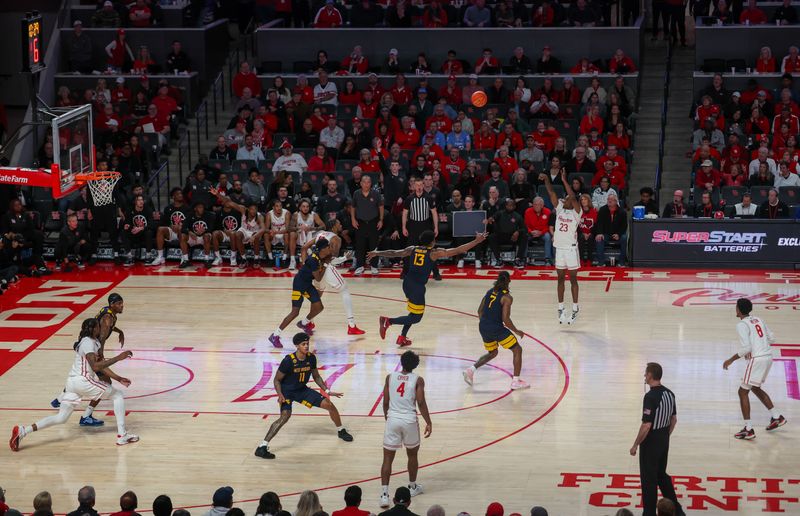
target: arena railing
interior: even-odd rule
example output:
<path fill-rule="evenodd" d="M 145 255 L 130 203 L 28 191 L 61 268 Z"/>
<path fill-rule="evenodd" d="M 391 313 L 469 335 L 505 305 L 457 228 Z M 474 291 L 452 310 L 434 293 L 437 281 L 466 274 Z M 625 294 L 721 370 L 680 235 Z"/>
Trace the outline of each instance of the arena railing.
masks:
<path fill-rule="evenodd" d="M 223 72 L 220 71 L 212 84 L 211 91 L 213 111 L 213 115 L 214 125 L 218 124 L 218 100 L 221 112 L 225 110 L 224 78 Z"/>
<path fill-rule="evenodd" d="M 169 160 L 164 160 L 159 167 L 149 178 L 146 187 L 146 191 L 151 195 L 155 187 L 156 199 L 156 207 L 159 212 L 161 211 L 162 201 L 162 186 L 165 186 L 165 193 L 168 194 L 171 189 L 171 182 Z"/>
<path fill-rule="evenodd" d="M 666 66 L 664 76 L 664 84 L 662 97 L 660 127 L 657 168 L 655 176 L 654 187 L 656 202 L 660 204 L 660 190 L 662 182 L 666 135 L 667 117 L 669 106 L 669 97 L 673 49 L 672 43 L 668 43 Z"/>

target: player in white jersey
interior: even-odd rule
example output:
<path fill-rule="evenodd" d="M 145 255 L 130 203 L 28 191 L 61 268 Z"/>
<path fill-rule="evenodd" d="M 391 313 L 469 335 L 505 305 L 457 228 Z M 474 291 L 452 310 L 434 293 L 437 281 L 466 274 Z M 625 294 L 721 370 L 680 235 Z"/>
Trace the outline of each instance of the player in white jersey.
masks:
<path fill-rule="evenodd" d="M 331 248 L 331 256 L 337 256 L 324 266 L 325 270 L 320 281 L 313 280 L 314 287 L 321 293 L 328 291 L 340 293 L 344 307 L 348 326 L 347 335 L 363 335 L 364 331 L 357 327 L 354 316 L 351 294 L 344 279 L 335 267 L 352 257 L 348 254 L 342 257 L 338 256 L 342 241 L 339 235 L 342 230 L 341 222 L 337 219 L 326 220 L 326 230 L 317 232 L 301 249 L 301 262 L 304 262 L 309 248 L 321 239 L 327 240 Z"/>
<path fill-rule="evenodd" d="M 412 351 L 406 351 L 401 357 L 401 371 L 392 373 L 386 376 L 383 394 L 383 409 L 386 422 L 383 447 L 384 451 L 381 472 L 382 493 L 380 499 L 380 507 L 384 508 L 389 507 L 389 480 L 391 476 L 392 464 L 397 450 L 405 446 L 408 458 L 409 488 L 412 497 L 423 493 L 422 484 L 416 483 L 418 468 L 418 452 L 420 444 L 420 435 L 417 417 L 417 406 L 426 424 L 424 435 L 427 439 L 432 433 L 432 424 L 425 397 L 423 378 L 412 372 L 419 364 L 419 356 Z"/>
<path fill-rule="evenodd" d="M 295 243 L 291 248 L 291 257 L 290 262 L 295 264 L 295 256 L 296 246 L 302 247 L 313 239 L 315 232 L 325 227 L 320 217 L 311 210 L 311 204 L 310 200 L 304 198 L 299 201 L 297 211 L 290 216 L 289 231 L 291 239 Z M 291 266 L 289 270 L 294 270 Z"/>
<path fill-rule="evenodd" d="M 237 265 L 237 252 L 241 258 L 240 266 L 244 268 L 248 266 L 245 257 L 246 245 L 252 245 L 254 253 L 258 255 L 265 230 L 264 217 L 258 213 L 258 208 L 256 202 L 249 202 L 245 205 L 236 203 L 213 188 L 208 191 L 217 197 L 226 206 L 241 214 L 241 222 L 236 231 L 230 232 L 230 236 L 226 233 L 222 233 L 224 242 L 231 241 L 231 254 L 230 258 L 232 267 Z M 217 250 L 211 266 L 219 266 L 222 262 L 222 256 Z"/>
<path fill-rule="evenodd" d="M 32 433 L 55 425 L 64 424 L 83 398 L 94 400 L 112 400 L 118 428 L 116 445 L 123 445 L 139 441 L 138 435 L 127 433 L 125 425 L 125 407 L 123 393 L 108 383 L 99 380 L 97 373 L 116 363 L 132 356 L 132 352 L 126 350 L 112 359 L 98 360 L 101 348 L 100 338 L 101 324 L 95 317 L 83 321 L 79 340 L 73 345 L 76 353 L 73 365 L 67 378 L 65 391 L 62 395 L 58 414 L 46 417 L 29 426 L 20 425 L 13 427 L 9 446 L 14 451 L 18 451 L 22 439 Z M 127 387 L 132 383 L 127 378 L 117 377 L 121 384 Z"/>
<path fill-rule="evenodd" d="M 279 199 L 273 200 L 273 208 L 265 215 L 266 235 L 264 239 L 264 244 L 269 260 L 273 260 L 272 247 L 279 244 L 284 245 L 284 255 L 290 255 L 290 270 L 295 270 L 296 264 L 294 253 L 295 244 L 292 233 L 289 230 L 290 212 L 282 207 L 282 203 Z"/>
<path fill-rule="evenodd" d="M 774 406 L 768 394 L 761 387 L 766 380 L 772 364 L 773 356 L 771 345 L 775 340 L 774 335 L 762 319 L 750 315 L 753 307 L 752 302 L 746 298 L 739 298 L 736 304 L 736 314 L 740 321 L 737 326 L 740 342 L 740 350 L 723 363 L 723 369 L 727 370 L 730 365 L 740 358 L 744 358 L 748 360 L 743 379 L 738 392 L 742 414 L 745 421 L 745 427 L 734 435 L 735 438 L 750 440 L 756 438 L 750 419 L 750 407 L 749 394 L 751 390 L 770 412 L 771 418 L 766 430 L 771 432 L 786 423 L 786 419 Z"/>
<path fill-rule="evenodd" d="M 544 182 L 553 206 L 556 206 L 556 215 L 553 230 L 553 245 L 555 249 L 555 267 L 557 271 L 558 318 L 560 323 L 572 324 L 577 318 L 579 311 L 578 297 L 579 289 L 577 274 L 580 264 L 577 236 L 581 218 L 581 209 L 580 204 L 566 179 L 566 172 L 562 170 L 561 178 L 566 194 L 564 199 L 559 199 L 552 187 L 549 174 L 540 174 L 539 179 Z M 572 313 L 568 316 L 564 306 L 566 272 L 569 271 L 572 300 Z"/>

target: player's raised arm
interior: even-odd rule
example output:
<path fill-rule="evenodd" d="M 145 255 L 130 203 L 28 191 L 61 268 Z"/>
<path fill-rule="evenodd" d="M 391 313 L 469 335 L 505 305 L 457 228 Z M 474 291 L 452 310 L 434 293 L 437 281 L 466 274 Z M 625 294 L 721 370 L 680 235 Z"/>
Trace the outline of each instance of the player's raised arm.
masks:
<path fill-rule="evenodd" d="M 426 400 L 424 388 L 424 381 L 422 377 L 418 377 L 416 385 L 416 398 L 420 413 L 426 424 L 424 435 L 426 439 L 432 434 L 432 422 Z M 388 392 L 388 377 L 387 379 L 387 394 Z M 386 399 L 389 396 L 385 396 Z"/>
<path fill-rule="evenodd" d="M 544 182 L 547 191 L 553 207 L 556 207 L 558 204 L 558 197 L 554 190 L 553 190 L 549 175 L 550 174 L 544 173 L 539 173 L 539 180 Z"/>
<path fill-rule="evenodd" d="M 219 192 L 218 189 L 211 187 L 213 188 L 209 188 L 209 192 L 222 202 L 224 206 L 227 206 L 243 215 L 246 210 L 245 206 L 234 202 L 228 197 Z"/>
<path fill-rule="evenodd" d="M 371 260 L 376 257 L 395 258 L 401 258 L 410 256 L 413 252 L 415 246 L 409 246 L 401 250 L 388 250 L 380 251 L 374 250 L 367 253 L 367 261 Z"/>
<path fill-rule="evenodd" d="M 486 239 L 486 233 L 477 233 L 475 239 L 469 242 L 455 248 L 445 249 L 436 249 L 431 254 L 432 259 L 437 259 L 445 257 L 449 257 L 464 254 L 482 242 Z"/>
<path fill-rule="evenodd" d="M 560 176 L 563 187 L 564 185 L 566 196 L 569 197 L 574 197 L 576 193 L 572 190 L 571 186 L 567 180 L 566 170 L 562 169 Z"/>
<path fill-rule="evenodd" d="M 508 294 L 503 296 L 501 301 L 502 309 L 502 313 L 503 323 L 508 329 L 517 334 L 520 338 L 524 338 L 524 333 L 516 327 L 510 317 L 511 306 L 513 302 L 513 298 Z"/>

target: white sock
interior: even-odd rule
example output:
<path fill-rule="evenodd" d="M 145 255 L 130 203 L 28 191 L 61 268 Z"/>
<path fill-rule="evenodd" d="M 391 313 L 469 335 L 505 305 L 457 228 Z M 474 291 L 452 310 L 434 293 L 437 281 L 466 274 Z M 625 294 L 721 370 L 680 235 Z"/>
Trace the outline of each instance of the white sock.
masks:
<path fill-rule="evenodd" d="M 221 258 L 221 254 L 220 251 L 217 251 L 213 254 L 215 254 L 215 257 L 220 258 Z"/>
<path fill-rule="evenodd" d="M 563 310 L 564 308 L 564 304 L 565 303 L 562 302 L 558 303 L 558 308 L 559 310 Z"/>
<path fill-rule="evenodd" d="M 304 326 L 309 324 L 310 320 L 306 318 L 304 318 L 301 320 L 301 324 L 304 325 Z"/>
<path fill-rule="evenodd" d="M 263 439 L 259 446 L 260 447 L 262 447 L 263 446 L 268 448 L 269 444 L 269 442 Z"/>
<path fill-rule="evenodd" d="M 349 291 L 346 286 L 340 293 L 342 301 L 348 322 L 352 320 L 354 326 L 354 318 L 353 305 L 351 295 Z"/>
<path fill-rule="evenodd" d="M 337 428 L 337 432 L 339 432 L 343 430 L 344 430 L 344 426 L 338 426 Z"/>
<path fill-rule="evenodd" d="M 747 430 L 751 430 L 752 428 L 751 420 L 745 420 L 745 429 Z"/>
<path fill-rule="evenodd" d="M 89 405 L 84 412 L 84 413 L 82 417 L 87 418 L 92 416 L 94 408 L 90 405 Z"/>
<path fill-rule="evenodd" d="M 519 376 L 513 376 L 512 379 L 512 381 L 517 382 L 515 381 L 519 381 Z"/>
<path fill-rule="evenodd" d="M 575 312 L 579 311 L 579 307 L 578 303 L 574 303 L 573 302 L 572 307 L 573 312 Z"/>
<path fill-rule="evenodd" d="M 278 328 L 273 331 L 273 335 L 280 337 L 282 330 L 279 328 Z"/>
<path fill-rule="evenodd" d="M 411 489 L 415 489 L 417 486 L 416 482 L 409 482 L 408 486 L 410 490 Z"/>
<path fill-rule="evenodd" d="M 387 485 L 382 485 L 382 494 L 388 496 L 389 492 L 389 486 Z"/>
<path fill-rule="evenodd" d="M 274 259 L 273 254 L 272 252 L 268 252 L 267 254 L 269 259 L 271 260 Z"/>
<path fill-rule="evenodd" d="M 125 419 L 125 409 L 124 398 L 121 393 L 113 397 L 113 403 L 116 420 L 117 421 L 118 433 L 119 436 L 123 436 L 126 434 Z"/>
<path fill-rule="evenodd" d="M 24 436 L 33 432 L 34 431 L 32 426 L 20 426 L 22 435 Z"/>
<path fill-rule="evenodd" d="M 182 254 L 181 257 L 181 261 L 188 261 L 189 257 L 188 254 Z"/>
<path fill-rule="evenodd" d="M 157 250 L 157 254 L 158 258 L 163 258 L 164 256 L 164 251 L 162 248 L 161 250 Z"/>
<path fill-rule="evenodd" d="M 780 418 L 781 414 L 777 409 L 773 407 L 774 408 L 770 409 L 770 413 L 772 418 L 776 419 Z"/>
<path fill-rule="evenodd" d="M 349 327 L 355 327 L 356 325 L 355 321 L 353 317 L 349 317 L 348 316 L 347 321 Z"/>
<path fill-rule="evenodd" d="M 473 365 L 468 368 L 468 370 L 469 370 L 474 373 L 475 372 L 477 368 L 476 368 L 473 363 Z"/>

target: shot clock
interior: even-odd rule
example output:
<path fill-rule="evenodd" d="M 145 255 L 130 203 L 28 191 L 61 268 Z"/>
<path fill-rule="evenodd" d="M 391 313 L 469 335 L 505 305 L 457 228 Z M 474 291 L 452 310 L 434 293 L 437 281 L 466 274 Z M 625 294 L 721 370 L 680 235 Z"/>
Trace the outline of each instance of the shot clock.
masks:
<path fill-rule="evenodd" d="M 45 67 L 44 62 L 44 37 L 42 21 L 42 16 L 37 10 L 31 13 L 27 13 L 21 21 L 22 54 L 23 72 L 37 73 Z"/>

